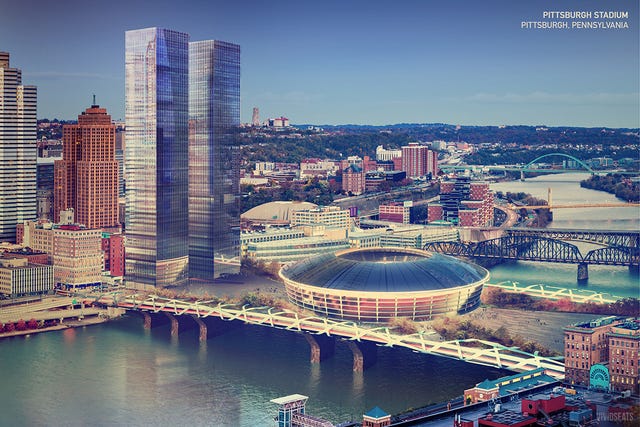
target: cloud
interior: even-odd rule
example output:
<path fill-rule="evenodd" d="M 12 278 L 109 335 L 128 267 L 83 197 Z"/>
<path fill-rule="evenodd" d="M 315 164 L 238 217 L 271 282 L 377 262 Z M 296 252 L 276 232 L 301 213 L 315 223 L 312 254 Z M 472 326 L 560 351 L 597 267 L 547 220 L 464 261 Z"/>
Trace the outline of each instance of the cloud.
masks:
<path fill-rule="evenodd" d="M 609 93 L 605 92 L 601 93 L 586 93 L 584 94 L 566 93 L 532 92 L 527 94 L 511 93 L 500 94 L 490 93 L 478 93 L 463 99 L 468 102 L 485 103 L 514 104 L 552 104 L 579 105 L 590 104 L 637 105 L 640 98 L 640 93 Z"/>

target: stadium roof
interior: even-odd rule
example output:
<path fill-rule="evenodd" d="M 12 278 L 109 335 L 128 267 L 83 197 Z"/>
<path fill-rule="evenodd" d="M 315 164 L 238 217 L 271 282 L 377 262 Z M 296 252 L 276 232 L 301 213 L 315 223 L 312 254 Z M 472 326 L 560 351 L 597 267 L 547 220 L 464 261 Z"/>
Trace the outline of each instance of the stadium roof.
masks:
<path fill-rule="evenodd" d="M 289 201 L 273 201 L 257 206 L 247 211 L 241 215 L 242 219 L 272 221 L 291 221 L 291 212 L 301 210 L 316 209 L 317 205 L 309 202 Z"/>
<path fill-rule="evenodd" d="M 370 248 L 368 249 L 353 249 L 311 257 L 285 268 L 282 272 L 282 276 L 299 283 L 319 287 L 342 290 L 368 292 L 407 292 L 441 290 L 472 284 L 487 279 L 489 272 L 482 267 L 444 255 L 417 250 L 394 248 Z"/>

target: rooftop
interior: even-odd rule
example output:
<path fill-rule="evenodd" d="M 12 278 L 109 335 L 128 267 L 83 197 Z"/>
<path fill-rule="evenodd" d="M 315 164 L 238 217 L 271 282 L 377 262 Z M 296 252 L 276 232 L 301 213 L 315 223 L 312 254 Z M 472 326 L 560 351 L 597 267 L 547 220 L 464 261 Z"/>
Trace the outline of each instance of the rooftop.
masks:
<path fill-rule="evenodd" d="M 291 395 L 290 395 L 274 399 L 273 398 L 270 402 L 281 405 L 302 400 L 307 400 L 309 396 L 305 396 L 300 394 L 293 394 Z"/>
<path fill-rule="evenodd" d="M 389 416 L 386 412 L 377 406 L 375 406 L 375 407 L 366 413 L 364 415 L 371 418 L 378 419 Z"/>
<path fill-rule="evenodd" d="M 485 268 L 444 255 L 413 249 L 388 248 L 352 249 L 315 256 L 299 262 L 283 270 L 282 275 L 290 280 L 309 285 L 326 288 L 353 291 L 384 292 L 407 292 L 440 290 L 469 285 L 488 279 L 489 273 Z"/>
<path fill-rule="evenodd" d="M 526 416 L 518 412 L 510 410 L 505 410 L 505 411 L 498 413 L 487 414 L 486 416 L 481 418 L 481 419 L 490 421 L 508 426 L 518 424 L 524 421 L 531 421 L 532 424 L 538 420 L 535 418 L 530 416 Z"/>

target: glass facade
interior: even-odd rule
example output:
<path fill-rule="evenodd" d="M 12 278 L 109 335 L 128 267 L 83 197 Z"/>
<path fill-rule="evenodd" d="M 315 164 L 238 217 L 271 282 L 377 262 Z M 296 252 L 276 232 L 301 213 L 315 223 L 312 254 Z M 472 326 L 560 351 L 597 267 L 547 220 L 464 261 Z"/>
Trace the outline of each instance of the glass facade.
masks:
<path fill-rule="evenodd" d="M 36 220 L 36 160 L 37 156 L 36 133 L 37 129 L 36 120 L 37 91 L 35 86 L 22 85 L 22 74 L 20 69 L 10 67 L 9 53 L 0 51 L 0 241 L 9 241 L 14 242 L 16 237 L 16 225 L 28 220 Z"/>
<path fill-rule="evenodd" d="M 239 189 L 239 144 L 236 136 L 240 120 L 240 46 L 220 41 L 207 40 L 189 43 L 189 274 L 191 278 L 209 279 L 218 277 L 223 274 L 233 274 L 239 272 L 240 262 Z"/>
<path fill-rule="evenodd" d="M 125 37 L 125 95 L 126 139 L 125 167 L 126 181 L 126 277 L 127 285 L 136 288 L 161 287 L 185 284 L 188 278 L 188 214 L 188 54 L 189 34 L 164 29 L 149 28 L 138 30 L 127 31 Z"/>

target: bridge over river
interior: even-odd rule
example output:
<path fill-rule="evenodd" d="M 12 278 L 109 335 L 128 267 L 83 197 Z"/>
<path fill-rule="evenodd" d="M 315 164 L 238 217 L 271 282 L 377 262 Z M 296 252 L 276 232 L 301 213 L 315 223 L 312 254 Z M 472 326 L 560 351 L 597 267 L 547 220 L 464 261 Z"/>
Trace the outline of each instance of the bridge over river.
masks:
<path fill-rule="evenodd" d="M 598 231 L 576 230 L 511 228 L 504 230 L 502 237 L 476 242 L 456 242 L 448 241 L 430 242 L 424 245 L 423 249 L 449 255 L 496 261 L 507 260 L 515 260 L 578 264 L 578 282 L 588 281 L 588 265 L 628 266 L 631 271 L 638 272 L 640 264 L 640 231 L 624 231 L 602 230 Z M 563 240 L 586 241 L 608 246 L 592 250 L 583 255 L 577 246 Z"/>
<path fill-rule="evenodd" d="M 178 335 L 181 320 L 195 321 L 200 328 L 200 340 L 206 340 L 210 332 L 211 321 L 239 321 L 249 324 L 288 330 L 304 334 L 311 347 L 311 361 L 317 363 L 333 354 L 336 340 L 345 341 L 354 355 L 354 371 L 360 371 L 375 362 L 376 346 L 404 347 L 417 352 L 462 360 L 471 363 L 507 369 L 518 372 L 522 372 L 538 368 L 544 368 L 548 374 L 558 378 L 564 378 L 564 366 L 561 361 L 522 351 L 515 347 L 508 347 L 488 341 L 473 339 L 447 341 L 443 342 L 429 339 L 429 333 L 399 334 L 394 332 L 392 328 L 385 326 L 369 326 L 349 321 L 342 321 L 313 316 L 303 316 L 293 311 L 270 307 L 256 307 L 239 306 L 208 301 L 190 301 L 166 298 L 153 295 L 127 295 L 109 294 L 98 297 L 94 302 L 110 306 L 114 306 L 141 313 L 145 317 L 145 327 L 151 328 L 152 315 L 164 315 L 170 319 L 172 335 Z"/>

